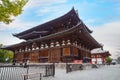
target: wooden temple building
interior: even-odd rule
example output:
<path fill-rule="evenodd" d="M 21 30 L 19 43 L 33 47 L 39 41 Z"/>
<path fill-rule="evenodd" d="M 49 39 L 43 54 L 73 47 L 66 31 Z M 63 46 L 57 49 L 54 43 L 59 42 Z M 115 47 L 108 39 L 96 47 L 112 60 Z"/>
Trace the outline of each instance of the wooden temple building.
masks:
<path fill-rule="evenodd" d="M 24 62 L 28 61 L 32 63 L 49 62 L 72 62 L 75 60 L 81 60 L 86 59 L 89 63 L 91 59 L 91 50 L 97 48 L 101 48 L 102 46 L 90 35 L 92 32 L 82 21 L 79 17 L 77 11 L 73 10 L 75 9 L 73 7 L 69 12 L 62 16 L 58 18 L 45 23 L 34 27 L 25 31 L 21 32 L 17 34 L 14 34 L 12 35 L 20 39 L 24 39 L 26 41 L 17 44 L 5 47 L 4 49 L 12 50 L 14 53 L 14 62 Z"/>
<path fill-rule="evenodd" d="M 101 52 L 97 53 L 98 52 L 94 53 L 91 53 L 91 57 L 93 65 L 94 64 L 105 64 L 106 62 L 106 57 L 110 56 L 112 55 L 108 52 L 110 51 L 105 51 Z"/>

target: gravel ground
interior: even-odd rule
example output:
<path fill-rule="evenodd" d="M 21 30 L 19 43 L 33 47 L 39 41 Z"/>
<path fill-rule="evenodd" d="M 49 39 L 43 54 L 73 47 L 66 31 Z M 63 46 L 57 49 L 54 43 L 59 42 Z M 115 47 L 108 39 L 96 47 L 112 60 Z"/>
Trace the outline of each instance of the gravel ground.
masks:
<path fill-rule="evenodd" d="M 85 70 L 75 71 L 68 73 L 66 73 L 65 69 L 56 68 L 55 76 L 54 77 L 50 77 L 42 78 L 42 80 L 120 80 L 120 65 L 112 65 L 108 66 L 103 66 L 99 68 L 95 69 L 89 69 Z M 18 80 L 23 80 L 23 78 L 19 78 L 17 75 L 17 74 L 20 75 L 22 74 L 20 73 L 25 73 L 26 71 L 20 68 L 18 69 L 16 70 L 18 71 L 12 72 L 14 79 L 10 78 L 12 79 L 9 78 L 9 76 L 7 76 L 6 79 L 2 79 L 3 76 L 5 78 L 4 75 L 5 77 L 4 73 L 2 76 L 0 73 L 0 78 L 1 78 L 0 80 Z M 10 68 L 9 72 L 11 70 Z M 35 79 L 38 80 L 40 79 Z"/>
<path fill-rule="evenodd" d="M 60 69 L 56 69 L 56 74 L 54 78 L 51 77 L 51 79 L 49 78 L 48 80 L 120 80 L 120 65 L 109 65 L 111 66 L 106 66 L 96 69 L 92 69 L 86 70 L 76 71 L 69 73 L 66 74 L 65 70 Z"/>

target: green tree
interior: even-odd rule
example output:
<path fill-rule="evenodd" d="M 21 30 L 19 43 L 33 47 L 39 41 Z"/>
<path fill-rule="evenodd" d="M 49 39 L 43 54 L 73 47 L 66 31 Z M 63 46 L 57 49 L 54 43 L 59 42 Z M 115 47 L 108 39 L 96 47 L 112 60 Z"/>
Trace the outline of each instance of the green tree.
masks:
<path fill-rule="evenodd" d="M 106 61 L 110 66 L 111 61 L 112 63 L 112 58 L 110 57 L 106 57 Z"/>
<path fill-rule="evenodd" d="M 13 58 L 13 52 L 12 51 L 0 49 L 0 62 L 12 62 Z M 2 46 L 1 45 L 3 44 L 0 44 L 1 48 Z"/>
<path fill-rule="evenodd" d="M 14 20 L 10 17 L 14 17 L 13 16 L 15 17 L 22 13 L 23 10 L 22 10 L 25 5 L 28 1 L 29 0 L 0 0 L 0 22 L 2 22 L 6 24 L 8 24 Z"/>

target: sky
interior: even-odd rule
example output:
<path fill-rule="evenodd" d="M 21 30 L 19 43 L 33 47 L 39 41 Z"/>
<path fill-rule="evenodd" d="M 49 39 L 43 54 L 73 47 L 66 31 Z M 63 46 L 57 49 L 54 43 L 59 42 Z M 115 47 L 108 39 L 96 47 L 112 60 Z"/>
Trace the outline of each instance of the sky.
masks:
<path fill-rule="evenodd" d="M 104 45 L 104 50 L 108 50 L 112 55 L 113 58 L 118 58 L 116 57 L 120 56 L 120 18 L 120 0 L 29 0 L 25 7 L 24 6 L 23 12 L 22 14 L 14 18 L 15 19 L 13 22 L 8 25 L 4 24 L 5 23 L 0 22 L 0 43 L 4 44 L 5 45 L 10 45 L 18 43 L 22 41 L 24 41 L 12 36 L 12 34 L 21 32 L 46 22 L 52 20 L 65 14 L 71 10 L 73 6 L 76 10 L 77 10 L 80 18 L 87 26 L 87 27 L 93 31 L 92 36 L 100 43 Z"/>

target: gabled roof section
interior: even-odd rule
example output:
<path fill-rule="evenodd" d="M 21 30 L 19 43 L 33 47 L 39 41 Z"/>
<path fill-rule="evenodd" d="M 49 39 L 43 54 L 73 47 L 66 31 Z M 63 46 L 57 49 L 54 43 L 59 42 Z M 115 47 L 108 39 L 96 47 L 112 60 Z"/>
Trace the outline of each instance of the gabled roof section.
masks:
<path fill-rule="evenodd" d="M 50 32 L 51 28 L 54 27 L 59 26 L 59 24 L 61 24 L 68 19 L 72 18 L 73 19 L 74 19 L 78 22 L 82 21 L 79 19 L 81 18 L 79 18 L 77 13 L 73 7 L 69 12 L 62 16 L 53 20 L 47 22 L 32 28 L 25 31 L 21 32 L 17 34 L 14 34 L 12 35 L 21 39 L 25 39 L 26 40 L 30 38 L 29 35 L 30 34 L 34 35 L 33 34 L 33 32 L 36 31 L 37 32 L 46 31 Z M 89 33 L 93 32 L 89 29 L 88 28 L 85 24 L 85 26 L 86 28 Z M 28 37 L 29 38 L 25 38 L 25 36 Z M 27 35 L 28 35 L 29 36 L 27 36 Z"/>
<path fill-rule="evenodd" d="M 56 22 L 60 22 L 66 18 L 71 16 L 72 15 L 76 15 L 76 13 L 73 7 L 72 10 L 71 10 L 66 14 L 60 17 L 55 19 L 42 24 L 27 30 L 17 34 L 12 34 L 17 37 L 22 35 L 30 33 L 34 31 L 39 31 L 37 30 L 41 31 L 48 28 L 49 27 L 51 27 L 51 25 L 55 25 Z"/>
<path fill-rule="evenodd" d="M 104 51 L 106 52 L 102 52 L 90 53 L 93 55 L 98 55 L 99 54 L 107 56 L 111 56 L 112 55 L 108 52 L 110 51 Z"/>

